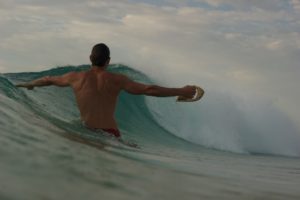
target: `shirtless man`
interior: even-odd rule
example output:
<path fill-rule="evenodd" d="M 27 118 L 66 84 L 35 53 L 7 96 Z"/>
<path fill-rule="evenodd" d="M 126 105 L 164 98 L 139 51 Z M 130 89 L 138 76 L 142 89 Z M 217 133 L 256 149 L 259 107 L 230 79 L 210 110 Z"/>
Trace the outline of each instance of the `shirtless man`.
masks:
<path fill-rule="evenodd" d="M 118 97 L 121 91 L 124 90 L 129 93 L 136 95 L 144 95 L 161 97 L 176 96 L 180 96 L 182 99 L 187 98 L 192 98 L 196 92 L 196 88 L 193 86 L 187 86 L 180 88 L 167 88 L 154 85 L 148 85 L 136 82 L 131 80 L 124 75 L 111 73 L 106 71 L 110 61 L 110 50 L 105 44 L 101 43 L 94 46 L 91 53 L 90 58 L 92 65 L 90 70 L 83 72 L 70 72 L 61 76 L 47 76 L 27 83 L 15 85 L 18 87 L 24 87 L 31 90 L 35 87 L 49 86 L 52 85 L 63 87 L 69 86 L 73 88 L 79 110 L 81 115 L 81 119 L 87 128 L 94 130 L 98 130 L 101 129 L 119 138 L 120 134 L 114 115 Z"/>

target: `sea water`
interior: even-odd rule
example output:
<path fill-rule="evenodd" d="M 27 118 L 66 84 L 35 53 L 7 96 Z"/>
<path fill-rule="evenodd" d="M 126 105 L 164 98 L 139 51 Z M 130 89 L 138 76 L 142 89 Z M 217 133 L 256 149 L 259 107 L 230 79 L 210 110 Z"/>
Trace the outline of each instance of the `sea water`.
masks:
<path fill-rule="evenodd" d="M 300 199 L 300 134 L 296 127 L 281 113 L 268 105 L 234 102 L 228 96 L 211 91 L 206 91 L 206 95 L 200 103 L 176 103 L 173 98 L 159 98 L 131 95 L 122 91 L 117 108 L 116 118 L 125 141 L 137 144 L 138 148 L 129 147 L 113 138 L 86 130 L 81 123 L 71 88 L 61 88 L 53 86 L 28 90 L 14 87 L 15 83 L 24 82 L 47 75 L 61 75 L 70 71 L 81 71 L 88 70 L 88 66 L 68 66 L 35 73 L 17 73 L 1 74 L 0 82 L 0 199 L 7 200 L 20 199 L 24 200 L 57 199 L 127 199 L 235 199 Z M 113 65 L 108 69 L 114 73 L 122 73 L 137 81 L 145 83 L 154 83 L 149 77 L 138 71 L 122 65 Z"/>

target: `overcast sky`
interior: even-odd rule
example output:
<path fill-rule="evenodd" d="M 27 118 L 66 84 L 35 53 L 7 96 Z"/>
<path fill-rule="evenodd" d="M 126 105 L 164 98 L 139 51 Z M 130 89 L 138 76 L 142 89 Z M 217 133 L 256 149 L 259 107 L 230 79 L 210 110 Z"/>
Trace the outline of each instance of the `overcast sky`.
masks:
<path fill-rule="evenodd" d="M 179 84 L 190 83 L 196 83 L 210 89 L 224 87 L 224 91 L 234 90 L 241 94 L 245 93 L 265 97 L 300 123 L 300 113 L 298 103 L 300 99 L 299 87 L 300 83 L 300 0 L 146 0 L 47 0 L 0 0 L 0 72 L 36 71 L 69 64 L 76 65 L 89 63 L 88 56 L 93 45 L 100 42 L 106 43 L 111 49 L 112 63 L 123 63 L 138 69 L 167 84 L 175 83 Z M 170 77 L 167 82 L 164 77 Z"/>

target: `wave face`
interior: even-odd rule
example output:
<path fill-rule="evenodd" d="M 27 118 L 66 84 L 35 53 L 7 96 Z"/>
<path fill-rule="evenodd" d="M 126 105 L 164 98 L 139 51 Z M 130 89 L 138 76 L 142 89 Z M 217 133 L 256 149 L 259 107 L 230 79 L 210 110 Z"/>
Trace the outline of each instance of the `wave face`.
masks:
<path fill-rule="evenodd" d="M 124 138 L 137 141 L 139 145 L 158 151 L 166 150 L 171 147 L 187 148 L 198 145 L 208 148 L 239 153 L 252 153 L 291 156 L 300 157 L 300 132 L 287 116 L 271 104 L 255 101 L 246 102 L 217 91 L 206 91 L 206 95 L 201 102 L 193 103 L 178 103 L 172 98 L 160 98 L 131 95 L 125 92 L 120 94 L 116 115 L 117 120 Z M 45 87 L 31 91 L 16 88 L 13 84 L 30 80 L 47 75 L 60 75 L 72 71 L 83 71 L 88 69 L 87 65 L 81 66 L 70 66 L 55 68 L 46 71 L 31 73 L 15 73 L 5 74 L 0 77 L 0 113 L 1 117 L 0 124 L 0 132 L 5 133 L 6 137 L 13 137 L 15 133 L 19 135 L 30 132 L 34 133 L 57 132 L 65 131 L 83 135 L 85 134 L 91 136 L 91 133 L 82 127 L 79 120 L 79 115 L 71 88 Z M 137 81 L 152 84 L 151 79 L 139 71 L 123 65 L 111 65 L 108 71 L 124 74 Z"/>

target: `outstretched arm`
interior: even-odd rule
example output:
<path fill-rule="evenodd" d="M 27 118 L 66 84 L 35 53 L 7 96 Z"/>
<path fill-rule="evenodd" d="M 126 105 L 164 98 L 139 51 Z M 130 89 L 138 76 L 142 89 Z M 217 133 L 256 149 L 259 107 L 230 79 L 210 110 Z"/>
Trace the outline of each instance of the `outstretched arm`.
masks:
<path fill-rule="evenodd" d="M 181 96 L 185 98 L 191 98 L 195 95 L 196 91 L 196 90 L 195 86 L 187 86 L 180 88 L 168 88 L 155 85 L 148 85 L 140 83 L 133 81 L 126 77 L 123 77 L 122 85 L 124 90 L 128 92 L 129 93 L 137 95 L 144 95 L 162 97 L 177 96 Z"/>
<path fill-rule="evenodd" d="M 15 86 L 20 87 L 24 87 L 30 90 L 34 89 L 34 87 L 40 87 L 53 85 L 63 87 L 70 86 L 72 78 L 73 78 L 74 74 L 74 72 L 70 72 L 61 76 L 46 76 L 32 81 L 27 83 L 18 84 Z"/>

